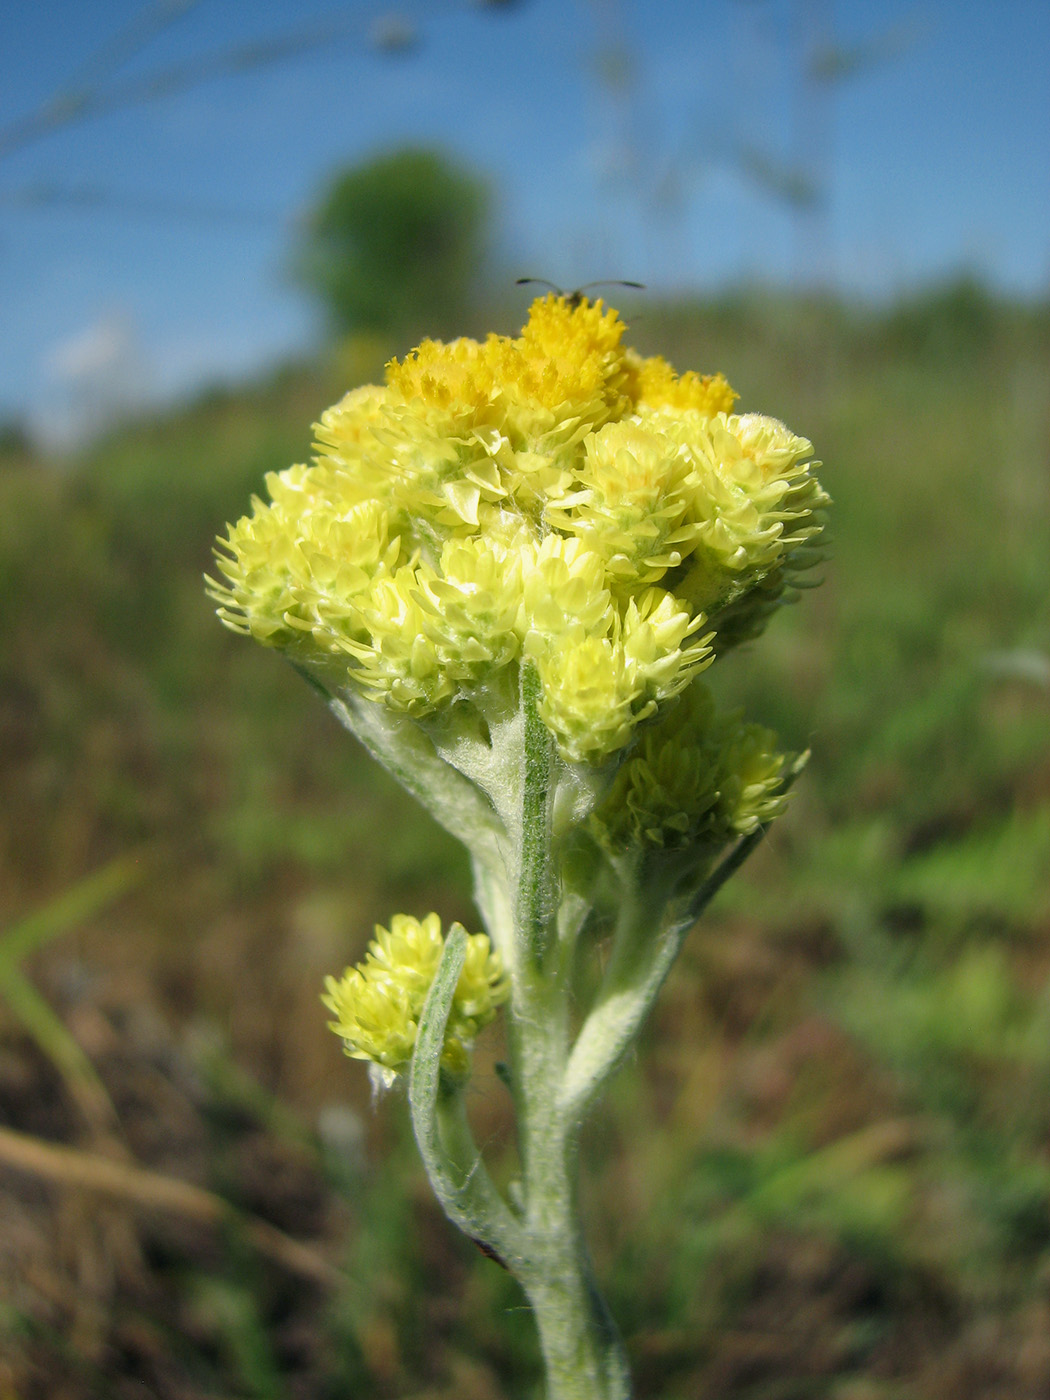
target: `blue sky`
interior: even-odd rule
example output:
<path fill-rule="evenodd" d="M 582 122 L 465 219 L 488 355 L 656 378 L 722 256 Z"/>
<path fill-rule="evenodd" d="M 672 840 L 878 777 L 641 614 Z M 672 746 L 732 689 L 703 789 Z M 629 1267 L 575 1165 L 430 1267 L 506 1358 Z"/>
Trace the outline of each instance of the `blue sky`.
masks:
<path fill-rule="evenodd" d="M 102 371 L 133 398 L 170 396 L 215 378 L 237 377 L 310 345 L 319 332 L 314 312 L 285 274 L 297 222 L 334 169 L 401 143 L 439 143 L 490 178 L 498 195 L 498 243 L 509 273 L 540 273 L 564 284 L 621 275 L 663 290 L 820 276 L 852 294 L 883 297 L 968 268 L 1013 294 L 1045 295 L 1050 284 L 1050 4 L 1043 0 L 603 0 L 524 0 L 498 7 L 473 0 L 337 4 L 330 0 L 181 0 L 181 14 L 106 79 L 106 88 L 239 45 L 338 19 L 340 38 L 283 63 L 202 83 L 181 94 L 77 120 L 0 157 L 0 417 L 17 415 L 58 436 L 88 410 Z M 64 88 L 90 57 L 137 18 L 179 8 L 180 0 L 13 0 L 0 18 L 0 128 L 7 127 Z M 795 169 L 826 191 L 826 213 L 799 218 L 773 187 Z M 806 48 L 829 40 L 857 67 L 836 82 L 806 83 Z M 418 47 L 397 55 L 376 48 L 375 32 L 395 14 L 416 28 Z M 108 204 L 27 206 L 41 190 L 101 193 Z M 610 54 L 629 61 L 616 89 L 599 75 Z"/>

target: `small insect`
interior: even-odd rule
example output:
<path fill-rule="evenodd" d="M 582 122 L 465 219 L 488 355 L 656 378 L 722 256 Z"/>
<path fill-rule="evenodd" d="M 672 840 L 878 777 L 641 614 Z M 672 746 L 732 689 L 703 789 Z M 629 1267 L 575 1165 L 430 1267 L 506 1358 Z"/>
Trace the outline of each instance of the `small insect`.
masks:
<path fill-rule="evenodd" d="M 617 279 L 590 282 L 572 291 L 565 291 L 546 279 L 533 277 L 521 277 L 516 280 L 516 285 L 535 284 L 544 285 L 556 295 L 565 299 L 569 307 L 573 309 L 579 307 L 589 289 L 605 286 L 618 286 L 644 290 L 646 285 L 636 281 Z"/>
<path fill-rule="evenodd" d="M 472 1241 L 483 1255 L 497 1263 L 500 1267 L 509 1272 L 508 1265 L 495 1249 L 486 1242 L 478 1238 L 471 1237 Z"/>

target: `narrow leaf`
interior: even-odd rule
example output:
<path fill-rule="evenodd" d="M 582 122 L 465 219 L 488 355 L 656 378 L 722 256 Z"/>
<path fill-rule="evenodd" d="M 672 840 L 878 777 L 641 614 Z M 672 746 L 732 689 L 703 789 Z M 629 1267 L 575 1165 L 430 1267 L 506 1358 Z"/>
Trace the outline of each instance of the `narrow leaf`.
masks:
<path fill-rule="evenodd" d="M 451 1079 L 441 1067 L 447 1025 L 467 949 L 467 933 L 456 926 L 449 932 L 439 966 L 421 1017 L 409 1078 L 409 1099 L 414 1133 L 431 1185 L 449 1219 L 490 1254 L 513 1271 L 520 1256 L 520 1228 L 491 1181 L 469 1129 L 460 1085 Z"/>

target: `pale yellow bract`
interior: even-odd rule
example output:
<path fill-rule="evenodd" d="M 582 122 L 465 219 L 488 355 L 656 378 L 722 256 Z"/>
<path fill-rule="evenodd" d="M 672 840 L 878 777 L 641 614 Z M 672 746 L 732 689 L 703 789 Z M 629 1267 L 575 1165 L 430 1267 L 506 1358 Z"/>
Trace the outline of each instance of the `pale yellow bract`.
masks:
<path fill-rule="evenodd" d="M 553 295 L 536 300 L 520 336 L 424 343 L 387 369 L 386 384 L 354 389 L 317 424 L 315 462 L 268 477 L 269 499 L 231 527 L 218 561 L 226 581 L 211 584 L 224 623 L 288 654 L 335 694 L 344 688 L 420 720 L 499 689 L 524 658 L 536 665 L 542 692 L 538 710 L 566 762 L 599 766 L 631 744 L 637 729 L 730 645 L 755 634 L 811 556 L 826 498 L 811 470 L 812 445 L 769 417 L 732 414 L 736 395 L 721 375 L 678 374 L 660 357 L 645 359 L 621 344 L 624 327 L 614 309 Z"/>

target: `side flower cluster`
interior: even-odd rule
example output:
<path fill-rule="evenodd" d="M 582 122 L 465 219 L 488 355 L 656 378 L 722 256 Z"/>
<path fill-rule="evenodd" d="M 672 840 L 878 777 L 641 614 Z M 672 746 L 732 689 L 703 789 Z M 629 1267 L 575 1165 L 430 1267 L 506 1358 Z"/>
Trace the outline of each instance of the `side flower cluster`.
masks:
<path fill-rule="evenodd" d="M 334 690 L 346 689 L 421 720 L 465 701 L 484 709 L 494 694 L 515 695 L 514 672 L 524 660 L 536 666 L 541 686 L 540 715 L 566 762 L 600 764 L 629 747 L 640 724 L 688 686 L 719 652 L 760 630 L 770 609 L 813 561 L 826 498 L 812 471 L 812 446 L 772 418 L 732 412 L 736 395 L 721 375 L 678 374 L 660 356 L 646 359 L 622 345 L 623 323 L 601 304 L 550 296 L 535 301 L 520 336 L 424 343 L 387 369 L 385 385 L 355 389 L 317 424 L 315 462 L 267 477 L 270 498 L 230 528 L 218 561 L 226 580 L 210 584 L 225 624 L 288 653 Z"/>
<path fill-rule="evenodd" d="M 713 858 L 730 842 L 771 822 L 784 811 L 788 798 L 783 786 L 790 759 L 776 749 L 776 736 L 768 729 L 744 721 L 739 713 L 717 713 L 710 691 L 698 682 L 647 731 L 621 767 L 588 824 L 601 845 L 614 854 L 688 850 L 694 865 L 702 864 L 705 854 Z"/>
<path fill-rule="evenodd" d="M 387 1083 L 409 1064 L 415 1045 L 419 1020 L 440 961 L 444 940 L 438 915 L 431 913 L 421 921 L 406 915 L 395 915 L 388 930 L 378 925 L 364 960 L 337 978 L 327 977 L 322 1002 L 335 1018 L 328 1025 L 342 1039 L 346 1055 L 374 1063 Z M 463 1076 L 469 1067 L 469 1050 L 480 1029 L 494 1019 L 497 1009 L 507 998 L 510 988 L 498 953 L 493 951 L 486 933 L 468 935 L 466 960 L 456 988 L 447 1029 L 442 1063 L 450 1072 Z"/>

